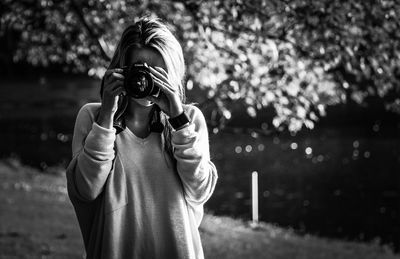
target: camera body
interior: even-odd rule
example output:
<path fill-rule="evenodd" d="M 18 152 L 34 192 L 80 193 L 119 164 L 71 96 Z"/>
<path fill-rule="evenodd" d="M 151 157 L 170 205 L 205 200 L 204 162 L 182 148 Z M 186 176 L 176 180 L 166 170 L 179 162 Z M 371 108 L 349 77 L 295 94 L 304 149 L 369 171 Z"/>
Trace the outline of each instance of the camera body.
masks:
<path fill-rule="evenodd" d="M 149 67 L 146 63 L 135 63 L 128 66 L 123 67 L 124 83 L 124 87 L 128 95 L 134 98 L 144 98 L 148 96 L 152 96 L 157 97 L 160 93 L 159 87 L 155 86 L 154 82 L 151 75 Z"/>

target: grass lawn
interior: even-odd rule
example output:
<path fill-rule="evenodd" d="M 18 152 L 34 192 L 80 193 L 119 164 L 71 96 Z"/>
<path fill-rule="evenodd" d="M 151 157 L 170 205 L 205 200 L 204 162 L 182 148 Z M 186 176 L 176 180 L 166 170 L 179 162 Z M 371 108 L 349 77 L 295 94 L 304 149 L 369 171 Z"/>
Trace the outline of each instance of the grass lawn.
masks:
<path fill-rule="evenodd" d="M 5 159 L 0 162 L 0 258 L 82 258 L 84 249 L 75 214 L 66 194 L 66 182 L 63 169 L 57 168 L 49 168 L 44 172 L 39 172 L 35 169 L 22 165 L 15 159 Z M 258 227 L 252 228 L 248 222 L 237 219 L 206 214 L 204 218 L 200 229 L 206 258 L 230 259 L 241 258 L 251 259 L 256 258 L 287 259 L 302 258 L 306 259 L 321 258 L 378 259 L 400 258 L 399 254 L 394 254 L 388 247 L 373 243 L 359 243 L 328 239 L 311 236 L 299 236 L 292 231 L 265 223 L 261 223 Z"/>

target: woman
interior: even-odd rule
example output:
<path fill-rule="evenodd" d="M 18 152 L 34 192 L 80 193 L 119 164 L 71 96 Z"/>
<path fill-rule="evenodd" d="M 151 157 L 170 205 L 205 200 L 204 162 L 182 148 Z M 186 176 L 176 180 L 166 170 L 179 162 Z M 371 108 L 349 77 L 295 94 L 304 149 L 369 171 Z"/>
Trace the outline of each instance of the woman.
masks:
<path fill-rule="evenodd" d="M 157 19 L 141 18 L 138 22 L 126 28 L 122 35 L 109 67 L 103 79 L 101 91 L 102 103 L 88 103 L 81 108 L 76 119 L 72 144 L 73 157 L 67 169 L 68 194 L 76 213 L 84 241 L 87 258 L 204 258 L 201 242 L 198 229 L 203 216 L 203 206 L 213 193 L 218 176 L 214 165 L 210 160 L 207 128 L 203 114 L 196 106 L 184 104 L 185 96 L 183 82 L 185 67 L 181 46 L 166 26 Z M 139 99 L 132 95 L 124 83 L 129 75 L 127 68 L 145 63 L 157 92 Z"/>

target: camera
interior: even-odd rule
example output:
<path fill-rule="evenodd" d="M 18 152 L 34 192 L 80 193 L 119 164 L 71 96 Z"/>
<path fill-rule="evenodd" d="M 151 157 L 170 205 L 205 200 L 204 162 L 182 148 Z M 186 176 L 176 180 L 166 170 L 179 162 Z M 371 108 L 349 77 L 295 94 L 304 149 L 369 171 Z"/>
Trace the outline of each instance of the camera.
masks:
<path fill-rule="evenodd" d="M 124 83 L 124 87 L 128 95 L 135 98 L 144 98 L 148 96 L 152 96 L 156 97 L 159 95 L 160 91 L 159 87 L 155 86 L 150 71 L 149 66 L 145 63 L 135 63 L 128 66 L 123 67 Z"/>

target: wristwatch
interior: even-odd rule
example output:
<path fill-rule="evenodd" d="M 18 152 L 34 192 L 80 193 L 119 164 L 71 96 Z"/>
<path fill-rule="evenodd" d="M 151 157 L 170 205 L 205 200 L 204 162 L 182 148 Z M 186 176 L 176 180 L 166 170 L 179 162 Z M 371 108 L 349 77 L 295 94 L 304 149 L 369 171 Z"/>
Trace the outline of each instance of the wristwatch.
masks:
<path fill-rule="evenodd" d="M 190 121 L 190 120 L 186 113 L 183 111 L 181 114 L 175 117 L 171 118 L 168 119 L 169 122 L 174 129 L 177 130 L 181 128 L 185 125 L 189 123 Z"/>

